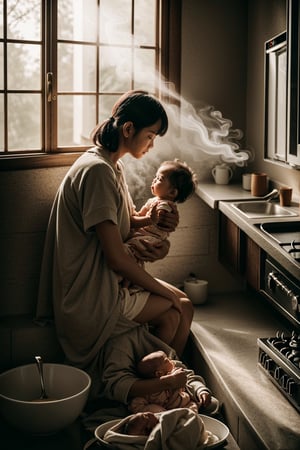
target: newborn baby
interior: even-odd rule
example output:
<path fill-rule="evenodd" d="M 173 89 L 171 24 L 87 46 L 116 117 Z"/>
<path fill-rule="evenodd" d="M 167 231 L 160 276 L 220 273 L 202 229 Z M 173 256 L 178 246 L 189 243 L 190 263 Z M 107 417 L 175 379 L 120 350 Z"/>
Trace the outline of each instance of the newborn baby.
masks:
<path fill-rule="evenodd" d="M 134 413 L 146 411 L 150 411 L 156 413 L 171 409 L 183 407 L 192 409 L 196 414 L 201 407 L 203 414 L 212 407 L 212 401 L 217 404 L 217 400 L 212 398 L 210 391 L 205 385 L 203 379 L 198 377 L 197 382 L 195 379 L 190 388 L 186 385 L 179 389 L 168 389 L 143 396 L 132 398 L 128 406 L 130 412 Z M 138 375 L 144 378 L 165 378 L 171 376 L 179 371 L 184 371 L 188 373 L 184 368 L 177 368 L 176 362 L 167 357 L 165 352 L 158 350 L 144 356 L 137 364 L 137 371 Z"/>
<path fill-rule="evenodd" d="M 137 413 L 123 419 L 118 423 L 110 428 L 104 435 L 104 441 L 122 449 L 129 448 L 134 448 L 148 450 L 160 450 L 165 447 L 171 450 L 181 450 L 186 447 L 190 450 L 202 450 L 208 445 L 218 441 L 218 437 L 213 435 L 210 431 L 206 430 L 204 423 L 200 416 L 187 408 L 180 408 L 160 413 L 144 412 Z"/>
<path fill-rule="evenodd" d="M 143 412 L 132 415 L 129 418 L 125 424 L 123 430 L 124 434 L 133 435 L 138 435 L 149 436 L 149 435 L 155 426 L 159 421 L 155 414 L 150 412 Z"/>

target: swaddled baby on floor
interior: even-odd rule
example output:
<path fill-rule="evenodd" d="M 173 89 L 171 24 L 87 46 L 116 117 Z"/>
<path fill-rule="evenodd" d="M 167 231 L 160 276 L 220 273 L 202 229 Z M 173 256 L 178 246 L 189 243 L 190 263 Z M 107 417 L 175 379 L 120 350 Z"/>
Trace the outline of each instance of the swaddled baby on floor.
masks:
<path fill-rule="evenodd" d="M 128 450 L 133 448 L 148 450 L 159 450 L 167 448 L 170 450 L 181 450 L 184 448 L 191 450 L 200 450 L 206 448 L 207 445 L 218 441 L 218 437 L 214 435 L 206 429 L 203 421 L 199 415 L 187 408 L 181 408 L 159 413 L 145 412 L 132 415 L 125 418 L 109 429 L 104 435 L 103 440 L 121 450 Z"/>

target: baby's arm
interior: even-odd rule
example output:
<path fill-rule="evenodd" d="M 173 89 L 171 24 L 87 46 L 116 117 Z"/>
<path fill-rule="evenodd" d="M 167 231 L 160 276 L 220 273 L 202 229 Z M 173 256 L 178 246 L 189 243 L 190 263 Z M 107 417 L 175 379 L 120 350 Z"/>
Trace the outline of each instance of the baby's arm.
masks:
<path fill-rule="evenodd" d="M 210 404 L 211 400 L 211 396 L 210 392 L 206 391 L 203 391 L 199 393 L 198 396 L 200 404 L 200 406 L 205 407 L 206 407 Z"/>
<path fill-rule="evenodd" d="M 186 371 L 187 375 L 187 379 L 186 390 L 194 400 L 200 403 L 199 406 L 205 407 L 209 405 L 211 401 L 211 391 L 207 387 L 203 378 L 199 375 L 195 374 L 193 370 L 186 368 L 186 366 L 179 361 L 175 362 L 176 367 L 185 367 Z"/>
<path fill-rule="evenodd" d="M 144 204 L 140 210 L 133 215 L 131 217 L 131 228 L 135 229 L 136 228 L 140 228 L 151 225 L 156 224 L 158 221 L 158 213 L 156 212 L 156 208 L 155 206 L 153 207 L 154 204 L 151 198 Z"/>

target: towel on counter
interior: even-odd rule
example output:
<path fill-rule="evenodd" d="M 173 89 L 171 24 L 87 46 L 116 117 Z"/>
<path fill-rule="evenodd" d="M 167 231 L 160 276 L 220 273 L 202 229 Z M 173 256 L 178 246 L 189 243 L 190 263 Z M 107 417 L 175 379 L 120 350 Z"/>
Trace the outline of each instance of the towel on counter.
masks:
<path fill-rule="evenodd" d="M 130 450 L 134 448 L 141 450 L 181 450 L 184 448 L 191 450 L 199 450 L 204 449 L 209 442 L 214 442 L 217 438 L 205 429 L 203 421 L 199 415 L 187 408 L 179 408 L 155 414 L 160 420 L 148 436 L 136 436 L 123 434 L 121 431 L 131 415 L 127 417 L 111 427 L 104 435 L 103 440 L 108 443 L 121 450 Z"/>

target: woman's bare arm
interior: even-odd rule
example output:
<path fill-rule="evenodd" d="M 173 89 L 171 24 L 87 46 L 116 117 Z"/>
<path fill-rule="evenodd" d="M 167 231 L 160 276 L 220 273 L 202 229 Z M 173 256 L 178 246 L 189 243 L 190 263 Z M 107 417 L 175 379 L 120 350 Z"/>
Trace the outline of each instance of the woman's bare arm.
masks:
<path fill-rule="evenodd" d="M 181 307 L 180 302 L 176 294 L 169 288 L 161 284 L 136 263 L 134 259 L 125 252 L 123 243 L 117 225 L 110 221 L 105 221 L 95 226 L 98 238 L 99 239 L 109 267 L 124 278 L 152 293 L 169 299 L 174 305 L 175 308 L 181 311 Z"/>

